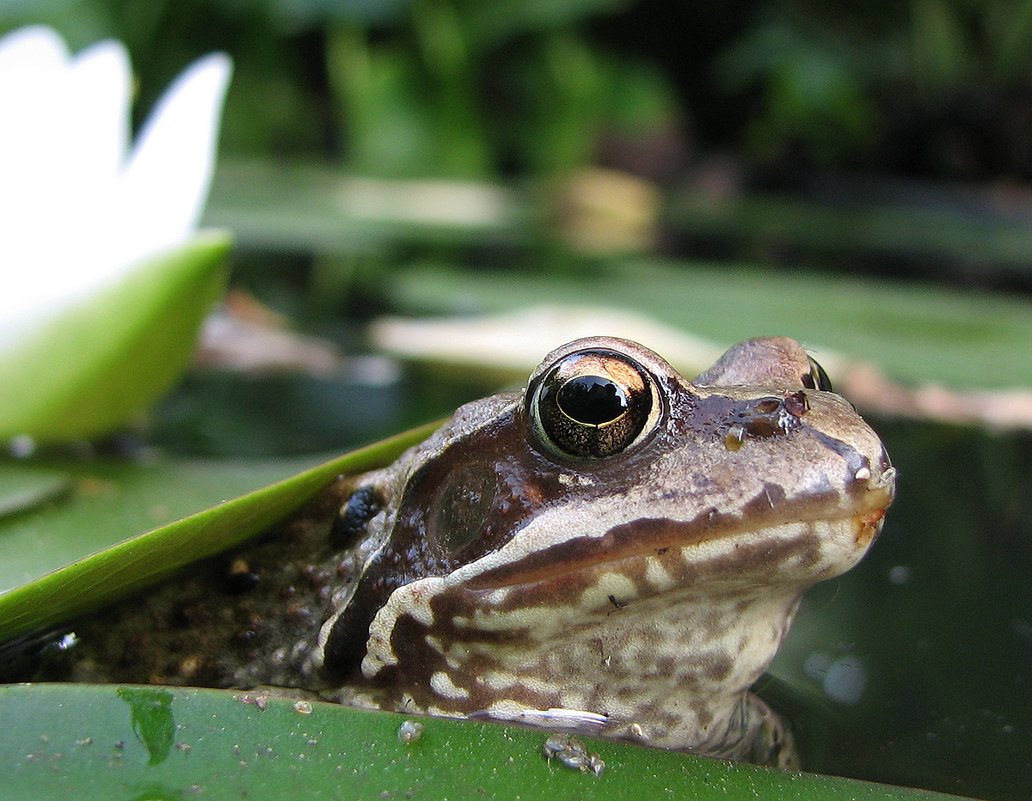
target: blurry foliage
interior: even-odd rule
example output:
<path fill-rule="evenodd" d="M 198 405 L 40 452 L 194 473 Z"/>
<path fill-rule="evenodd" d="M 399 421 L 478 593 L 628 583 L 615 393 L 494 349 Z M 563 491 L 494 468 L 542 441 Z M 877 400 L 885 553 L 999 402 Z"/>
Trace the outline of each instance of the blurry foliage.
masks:
<path fill-rule="evenodd" d="M 749 149 L 762 160 L 774 159 L 787 149 L 802 146 L 813 159 L 824 165 L 830 165 L 868 149 L 876 139 L 878 111 L 867 90 L 875 77 L 870 74 L 874 63 L 868 54 L 871 48 L 836 31 L 830 32 L 809 16 L 799 21 L 776 16 L 752 27 L 717 60 L 716 73 L 721 86 L 740 96 L 758 89 L 760 103 L 746 125 L 745 136 Z"/>
<path fill-rule="evenodd" d="M 661 75 L 634 70 L 590 42 L 576 24 L 578 20 L 625 3 L 608 0 L 570 0 L 566 2 L 486 3 L 425 0 L 412 3 L 387 31 L 356 21 L 328 25 L 326 32 L 328 74 L 344 138 L 344 154 L 349 167 L 366 174 L 396 177 L 420 176 L 482 178 L 513 170 L 541 174 L 561 173 L 591 161 L 603 136 L 626 116 L 628 91 L 613 91 L 633 76 L 630 94 L 651 93 L 662 101 L 636 109 L 650 126 L 675 113 L 676 102 Z"/>
<path fill-rule="evenodd" d="M 1026 178 L 1032 175 L 1028 121 L 1032 105 L 1032 3 L 1027 0 L 913 0 L 906 4 L 815 3 L 810 0 L 790 0 L 786 2 L 757 4 L 756 20 L 717 58 L 717 77 L 727 90 L 759 100 L 745 127 L 748 145 L 755 156 L 770 158 L 798 149 L 824 165 L 865 165 L 936 177 L 982 178 L 1003 175 Z"/>
<path fill-rule="evenodd" d="M 252 154 L 340 155 L 352 170 L 378 176 L 485 178 L 511 167 L 537 172 L 576 167 L 590 160 L 606 126 L 627 117 L 628 104 L 651 118 L 633 122 L 645 128 L 659 115 L 670 116 L 674 101 L 657 72 L 612 63 L 614 58 L 591 44 L 577 24 L 580 20 L 626 4 L 623 0 L 576 0 L 512 3 L 433 0 L 343 3 L 289 0 L 158 3 L 143 6 L 123 0 L 56 0 L 43 4 L 14 2 L 0 7 L 0 31 L 29 22 L 47 22 L 62 32 L 76 48 L 107 34 L 123 39 L 134 54 L 142 85 L 160 85 L 179 65 L 210 49 L 226 49 L 235 59 L 236 73 L 224 123 L 223 151 Z M 627 75 L 635 76 L 638 86 L 627 86 Z"/>
<path fill-rule="evenodd" d="M 52 24 L 77 48 L 106 35 L 127 41 L 144 87 L 161 87 L 186 62 L 211 49 L 226 49 L 238 64 L 225 122 L 225 151 L 253 155 L 333 155 L 358 172 L 378 176 L 481 178 L 504 174 L 550 175 L 613 157 L 612 139 L 646 141 L 674 131 L 682 145 L 695 134 L 710 147 L 741 148 L 755 161 L 768 164 L 870 165 L 925 174 L 970 177 L 1032 174 L 1027 122 L 1032 116 L 1032 0 L 912 0 L 905 4 L 760 0 L 724 3 L 696 11 L 667 0 L 482 0 L 187 0 L 141 4 L 125 0 L 6 0 L 0 3 L 0 31 L 33 21 Z M 686 131 L 688 119 L 701 131 Z"/>
<path fill-rule="evenodd" d="M 681 182 L 731 221 L 683 217 L 668 193 L 639 240 L 708 255 L 706 235 L 718 241 L 717 256 L 775 258 L 801 236 L 758 224 L 753 206 L 731 200 L 766 177 L 795 186 L 811 180 L 814 168 L 870 168 L 936 177 L 1032 177 L 1032 0 L 915 0 L 856 4 L 835 0 L 724 0 L 704 5 L 658 0 L 169 0 L 143 4 L 125 0 L 0 0 L 0 32 L 32 21 L 52 24 L 76 50 L 107 35 L 126 41 L 139 77 L 138 115 L 146 115 L 158 89 L 198 55 L 220 48 L 232 54 L 236 67 L 224 117 L 221 159 L 208 220 L 236 231 L 240 245 L 234 278 L 295 318 L 313 310 L 325 321 L 342 310 L 368 316 L 383 309 L 383 273 L 414 257 L 460 256 L 475 263 L 554 271 L 578 263 L 565 249 L 577 210 L 597 199 L 597 230 L 617 228 L 602 191 L 571 199 L 569 176 L 589 165 L 615 167 L 661 185 Z M 472 214 L 452 226 L 460 236 L 443 241 L 402 215 L 383 221 L 406 201 L 336 184 L 345 176 L 491 180 L 519 193 L 519 209 L 502 215 L 477 207 L 497 232 L 471 242 Z M 968 229 L 933 217 L 925 226 L 962 266 L 1013 251 L 1006 263 L 1027 263 L 1023 217 L 1002 237 L 968 237 Z M 889 227 L 868 224 L 849 206 L 850 237 L 801 210 L 796 228 L 863 251 L 863 244 L 902 253 L 917 229 L 912 215 Z M 689 160 L 708 167 L 699 153 L 732 153 L 734 157 L 697 184 L 681 180 Z M 321 187 L 314 193 L 285 177 L 296 167 L 314 175 Z M 311 307 L 297 308 L 295 288 L 304 283 Z M 267 268 L 270 252 L 294 260 Z M 778 195 L 770 213 L 783 214 L 788 207 Z M 937 248 L 933 267 L 941 278 L 944 260 Z M 719 251 L 724 232 L 738 250 Z M 415 201 L 412 221 L 428 210 Z M 429 212 L 446 211 L 435 195 Z"/>

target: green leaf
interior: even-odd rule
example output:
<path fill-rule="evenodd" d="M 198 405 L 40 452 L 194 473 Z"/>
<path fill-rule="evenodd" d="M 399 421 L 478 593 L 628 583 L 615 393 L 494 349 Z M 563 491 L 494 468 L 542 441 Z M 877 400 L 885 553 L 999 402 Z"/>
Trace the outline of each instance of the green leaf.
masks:
<path fill-rule="evenodd" d="M 674 230 L 698 236 L 716 237 L 737 243 L 743 252 L 762 252 L 775 246 L 802 254 L 797 259 L 832 265 L 839 262 L 881 264 L 886 258 L 919 265 L 928 262 L 943 265 L 939 272 L 929 273 L 939 279 L 962 276 L 962 265 L 976 262 L 992 268 L 1027 272 L 1032 264 L 1032 239 L 1024 219 L 968 213 L 963 201 L 944 192 L 941 201 L 909 204 L 902 202 L 824 204 L 777 193 L 755 193 L 723 198 L 718 202 L 703 192 L 687 192 L 672 201 L 666 215 Z M 803 254 L 818 254 L 816 259 Z"/>
<path fill-rule="evenodd" d="M 553 220 L 554 212 L 542 202 L 541 186 L 521 189 L 488 183 L 444 183 L 428 180 L 389 181 L 365 178 L 323 162 L 289 163 L 221 159 L 204 220 L 207 225 L 232 229 L 240 243 L 250 249 L 352 256 L 388 253 L 397 246 L 442 244 L 466 247 L 542 248 L 543 223 Z M 792 252 L 798 263 L 882 262 L 886 257 L 939 265 L 937 276 L 963 277 L 965 265 L 975 262 L 991 268 L 1027 273 L 1032 267 L 1032 240 L 1027 223 L 1020 215 L 969 213 L 969 195 L 945 192 L 939 201 L 822 203 L 783 194 L 765 193 L 734 194 L 715 200 L 710 192 L 687 191 L 668 198 L 662 211 L 663 223 L 676 233 L 731 242 L 742 253 Z M 730 290 L 740 265 L 726 264 L 722 268 Z M 776 272 L 786 282 L 799 272 L 787 268 Z M 621 64 L 622 79 L 634 83 L 634 76 Z M 738 300 L 734 294 L 722 298 L 724 305 Z M 596 296 L 591 302 L 610 302 Z M 563 264 L 544 266 L 563 269 Z"/>
<path fill-rule="evenodd" d="M 548 304 L 583 306 L 586 301 L 639 311 L 645 309 L 656 319 L 724 345 L 762 335 L 792 335 L 809 347 L 819 346 L 875 362 L 896 378 L 917 382 L 934 382 L 984 389 L 1032 384 L 1032 304 L 1021 296 L 976 291 L 968 287 L 961 291 L 914 282 L 876 282 L 797 271 L 775 271 L 743 266 L 641 260 L 612 263 L 594 270 L 591 275 L 514 276 L 506 272 L 466 271 L 441 265 L 430 265 L 395 274 L 386 289 L 399 308 L 411 314 L 468 314 L 473 310 L 488 312 Z"/>
<path fill-rule="evenodd" d="M 83 479 L 79 481 L 77 504 L 54 513 L 61 515 L 57 541 L 63 556 L 80 549 L 73 563 L 0 594 L 0 641 L 28 631 L 44 628 L 98 608 L 162 580 L 181 567 L 239 544 L 286 516 L 338 475 L 361 472 L 390 462 L 407 447 L 425 438 L 439 424 L 431 424 L 338 457 L 277 483 L 124 540 L 86 557 L 83 544 L 65 535 L 91 530 L 106 538 L 131 535 L 141 529 L 124 529 L 140 522 L 139 514 L 130 516 L 120 532 L 116 524 L 114 532 L 96 523 L 98 516 L 120 515 L 125 507 L 134 507 L 144 515 L 153 514 L 152 503 L 161 503 L 161 491 L 174 498 L 171 487 L 182 467 L 147 476 L 144 481 L 126 482 Z M 38 575 L 40 553 L 46 561 L 54 558 L 46 552 L 48 520 L 44 516 L 16 529 L 0 529 L 0 576 L 16 584 L 25 580 L 23 574 Z M 194 484 L 204 483 L 205 469 L 196 467 L 186 471 Z M 220 483 L 209 491 L 218 494 L 227 488 L 227 476 L 223 471 Z M 167 507 L 158 509 L 162 516 L 168 515 Z"/>
<path fill-rule="evenodd" d="M 224 289 L 227 274 L 226 259 L 231 241 L 225 233 L 209 232 L 134 269 L 125 279 L 72 306 L 20 343 L 18 347 L 0 354 L 0 386 L 4 386 L 4 401 L 0 409 L 0 441 L 25 434 L 40 442 L 99 436 L 121 426 L 159 397 L 182 371 L 192 353 L 200 323 Z"/>
<path fill-rule="evenodd" d="M 746 799 L 888 801 L 949 799 L 942 795 L 839 778 L 776 771 L 587 738 L 583 744 L 602 758 L 606 769 L 598 776 L 573 770 L 543 756 L 544 731 L 478 722 L 420 718 L 425 727 L 419 740 L 405 744 L 397 735 L 405 716 L 272 697 L 266 700 L 225 691 L 175 688 L 72 685 L 18 685 L 0 688 L 0 771 L 9 797 L 38 799 L 161 799 L 218 798 L 281 799 L 302 796 L 306 799 L 448 799 L 521 798 L 525 801 L 592 798 L 605 799 L 718 798 L 734 801 Z"/>
<path fill-rule="evenodd" d="M 0 594 L 128 538 L 293 475 L 316 464 L 314 459 L 264 462 L 229 460 L 205 462 L 176 460 L 138 463 L 103 461 L 42 466 L 14 463 L 0 465 L 0 485 L 18 486 L 42 480 L 48 474 L 65 476 L 64 494 L 35 505 L 31 514 L 19 514 L 0 521 Z"/>
<path fill-rule="evenodd" d="M 69 486 L 71 480 L 69 475 L 63 471 L 28 465 L 0 464 L 0 518 L 29 510 L 65 491 Z M 0 587 L 4 586 L 0 579 Z"/>
<path fill-rule="evenodd" d="M 204 219 L 207 225 L 229 228 L 249 247 L 283 252 L 346 255 L 378 253 L 399 243 L 477 245 L 512 240 L 526 223 L 530 210 L 518 192 L 486 183 L 379 180 L 356 176 L 323 163 L 304 163 L 220 160 Z"/>

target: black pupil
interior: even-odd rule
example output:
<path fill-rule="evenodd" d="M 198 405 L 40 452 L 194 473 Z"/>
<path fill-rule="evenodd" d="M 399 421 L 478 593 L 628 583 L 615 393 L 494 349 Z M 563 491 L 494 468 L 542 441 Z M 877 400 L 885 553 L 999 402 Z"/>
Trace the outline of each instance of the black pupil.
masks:
<path fill-rule="evenodd" d="M 599 425 L 613 421 L 619 417 L 627 410 L 629 403 L 626 393 L 617 383 L 610 379 L 597 376 L 578 376 L 567 381 L 558 392 L 557 401 L 559 408 L 572 419 L 584 424 Z"/>

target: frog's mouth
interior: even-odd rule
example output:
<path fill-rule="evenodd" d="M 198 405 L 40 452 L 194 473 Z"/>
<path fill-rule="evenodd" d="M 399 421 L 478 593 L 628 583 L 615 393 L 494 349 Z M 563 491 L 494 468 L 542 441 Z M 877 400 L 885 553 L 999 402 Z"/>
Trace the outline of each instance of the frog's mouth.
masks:
<path fill-rule="evenodd" d="M 857 562 L 879 533 L 892 493 L 886 486 L 872 487 L 846 511 L 838 497 L 768 508 L 762 514 L 722 515 L 712 510 L 690 521 L 665 518 L 646 518 L 614 526 L 598 536 L 575 536 L 526 554 L 515 561 L 489 566 L 466 581 L 467 590 L 482 591 L 550 583 L 607 571 L 627 573 L 642 572 L 641 564 L 650 559 L 675 565 L 685 581 L 700 570 L 683 569 L 723 560 L 724 569 L 739 577 L 770 575 L 781 565 L 794 560 L 801 568 L 800 580 L 807 584 L 843 572 Z M 826 543 L 830 552 L 822 557 L 819 552 Z M 727 547 L 710 547 L 721 542 Z"/>

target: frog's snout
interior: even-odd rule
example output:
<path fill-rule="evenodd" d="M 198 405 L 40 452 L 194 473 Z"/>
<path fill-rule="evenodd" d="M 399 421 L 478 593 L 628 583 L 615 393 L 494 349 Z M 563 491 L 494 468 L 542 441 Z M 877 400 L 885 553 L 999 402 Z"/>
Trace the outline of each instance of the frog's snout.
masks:
<path fill-rule="evenodd" d="M 869 467 L 863 467 L 855 473 L 854 479 L 864 485 L 865 494 L 863 509 L 853 516 L 854 541 L 859 549 L 864 550 L 870 545 L 880 532 L 886 512 L 894 497 L 896 478 L 896 471 L 889 460 L 887 453 L 883 447 L 877 460 Z"/>
<path fill-rule="evenodd" d="M 880 532 L 887 509 L 887 505 L 871 511 L 858 514 L 853 518 L 854 540 L 859 549 L 866 550 L 874 540 Z"/>

